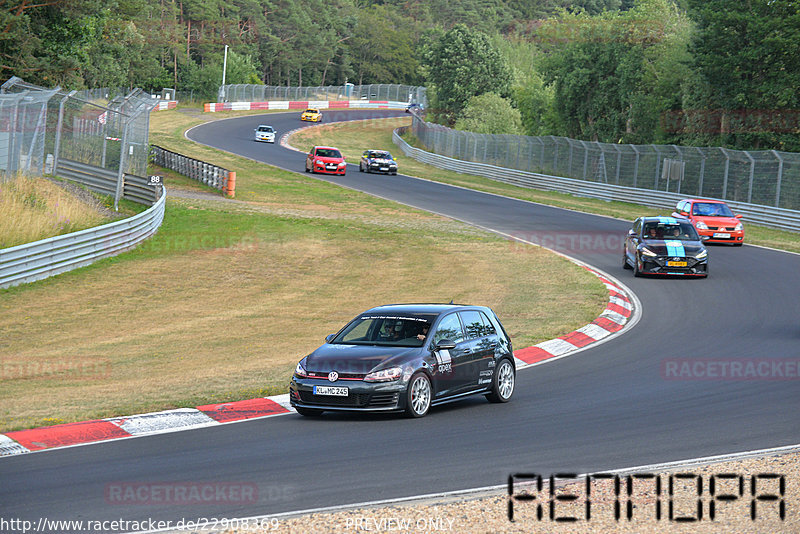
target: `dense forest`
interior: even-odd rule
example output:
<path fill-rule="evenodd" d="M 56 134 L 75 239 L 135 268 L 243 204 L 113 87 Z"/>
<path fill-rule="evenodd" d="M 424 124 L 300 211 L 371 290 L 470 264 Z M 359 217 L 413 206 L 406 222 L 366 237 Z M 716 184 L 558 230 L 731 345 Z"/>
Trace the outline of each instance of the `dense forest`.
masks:
<path fill-rule="evenodd" d="M 429 87 L 429 118 L 472 131 L 566 136 L 607 142 L 670 143 L 800 151 L 800 2 L 787 0 L 469 0 L 47 0 L 1 0 L 0 78 L 20 77 L 37 85 L 74 89 L 104 87 L 141 87 L 149 91 L 169 87 L 202 100 L 214 100 L 221 79 L 225 45 L 229 46 L 226 82 L 301 86 L 382 83 L 402 83 Z"/>

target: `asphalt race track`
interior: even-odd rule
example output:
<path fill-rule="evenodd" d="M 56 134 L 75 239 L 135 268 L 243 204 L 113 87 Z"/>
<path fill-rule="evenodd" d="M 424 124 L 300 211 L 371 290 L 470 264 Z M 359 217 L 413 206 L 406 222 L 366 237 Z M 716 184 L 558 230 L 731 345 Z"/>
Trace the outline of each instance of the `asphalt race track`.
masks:
<path fill-rule="evenodd" d="M 0 516 L 28 519 L 182 519 L 250 516 L 504 484 L 510 473 L 584 473 L 800 443 L 800 391 L 798 379 L 690 380 L 668 375 L 669 362 L 692 359 L 775 361 L 800 358 L 800 255 L 753 247 L 711 246 L 709 279 L 638 279 L 622 267 L 621 240 L 629 225 L 625 222 L 476 192 L 409 177 L 362 174 L 354 163 L 345 177 L 315 177 L 556 248 L 617 277 L 637 294 L 644 308 L 641 320 L 631 331 L 587 351 L 519 373 L 514 399 L 507 405 L 492 405 L 479 396 L 435 409 L 424 419 L 327 413 L 317 420 L 293 415 L 17 456 L 0 459 Z M 274 145 L 253 142 L 253 130 L 260 122 L 274 125 L 280 135 L 301 125 L 298 112 L 236 118 L 207 124 L 189 131 L 190 139 L 302 173 L 305 155 Z M 109 489 L 120 483 L 170 484 L 178 482 L 255 485 L 258 495 L 252 502 L 216 500 L 207 506 L 129 504 L 109 499 Z M 393 115 L 396 111 L 326 111 L 324 122 Z"/>

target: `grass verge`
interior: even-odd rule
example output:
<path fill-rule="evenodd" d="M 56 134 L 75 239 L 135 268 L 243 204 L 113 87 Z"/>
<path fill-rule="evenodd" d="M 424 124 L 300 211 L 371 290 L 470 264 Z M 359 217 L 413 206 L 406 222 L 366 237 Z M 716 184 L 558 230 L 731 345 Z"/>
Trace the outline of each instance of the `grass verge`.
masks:
<path fill-rule="evenodd" d="M 593 320 L 604 307 L 607 293 L 595 277 L 573 264 L 538 247 L 525 248 L 461 223 L 338 187 L 298 174 L 276 169 L 186 141 L 181 132 L 206 118 L 170 110 L 152 114 L 153 143 L 238 171 L 237 203 L 169 197 L 164 224 L 155 236 L 131 252 L 50 279 L 0 291 L 0 431 L 182 407 L 284 393 L 296 361 L 321 344 L 323 338 L 364 309 L 383 303 L 424 301 L 481 303 L 495 308 L 518 349 L 560 335 Z M 182 187 L 177 181 L 166 189 Z"/>
<path fill-rule="evenodd" d="M 108 221 L 98 210 L 99 202 L 88 192 L 91 203 L 78 198 L 55 183 L 44 178 L 36 177 L 19 176 L 0 184 L 0 204 L 3 214 L 0 218 L 0 249 L 36 241 L 93 227 Z"/>

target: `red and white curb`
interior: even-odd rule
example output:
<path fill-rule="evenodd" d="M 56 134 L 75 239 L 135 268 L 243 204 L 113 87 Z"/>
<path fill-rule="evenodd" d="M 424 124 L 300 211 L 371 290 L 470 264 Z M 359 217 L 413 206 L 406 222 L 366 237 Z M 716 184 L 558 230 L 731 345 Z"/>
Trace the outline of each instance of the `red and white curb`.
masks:
<path fill-rule="evenodd" d="M 607 305 L 599 317 L 592 322 L 574 331 L 554 339 L 543 342 L 536 345 L 515 351 L 517 369 L 521 369 L 566 356 L 584 349 L 598 342 L 607 340 L 619 333 L 626 327 L 632 327 L 638 319 L 638 311 L 640 307 L 636 298 L 625 286 L 608 275 L 570 258 L 573 262 L 577 263 L 600 279 L 607 288 L 609 293 Z"/>
<path fill-rule="evenodd" d="M 288 394 L 271 397 L 221 403 L 159 412 L 65 424 L 0 434 L 0 456 L 7 456 L 56 448 L 74 446 L 111 440 L 179 431 L 258 418 L 287 414 L 294 411 L 289 404 Z"/>

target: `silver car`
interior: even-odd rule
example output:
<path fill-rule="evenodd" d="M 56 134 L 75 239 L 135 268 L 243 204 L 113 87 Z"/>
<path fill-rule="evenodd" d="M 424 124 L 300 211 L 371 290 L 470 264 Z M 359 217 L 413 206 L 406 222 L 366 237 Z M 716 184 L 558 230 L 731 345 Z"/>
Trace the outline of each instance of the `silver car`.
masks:
<path fill-rule="evenodd" d="M 276 133 L 273 127 L 268 125 L 259 125 L 255 130 L 255 141 L 265 141 L 271 143 L 275 142 Z"/>

